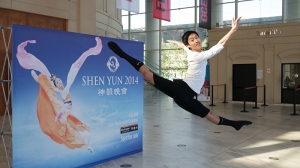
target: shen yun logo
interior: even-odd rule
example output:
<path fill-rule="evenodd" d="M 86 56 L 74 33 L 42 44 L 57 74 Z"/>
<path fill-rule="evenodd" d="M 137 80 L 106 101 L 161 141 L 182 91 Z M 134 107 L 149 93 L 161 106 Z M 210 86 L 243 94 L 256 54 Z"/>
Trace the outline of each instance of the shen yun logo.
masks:
<path fill-rule="evenodd" d="M 116 57 L 115 56 L 111 56 L 108 61 L 107 64 L 108 69 L 112 72 L 113 72 L 113 73 L 117 71 L 118 67 L 120 66 L 118 61 Z"/>

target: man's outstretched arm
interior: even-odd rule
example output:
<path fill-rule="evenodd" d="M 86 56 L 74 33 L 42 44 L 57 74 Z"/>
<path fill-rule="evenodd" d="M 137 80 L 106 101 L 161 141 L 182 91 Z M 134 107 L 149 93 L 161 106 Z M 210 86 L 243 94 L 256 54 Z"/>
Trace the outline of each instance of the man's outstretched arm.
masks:
<path fill-rule="evenodd" d="M 224 46 L 225 46 L 225 45 L 230 39 L 236 31 L 237 31 L 239 22 L 241 18 L 242 17 L 238 17 L 235 21 L 233 17 L 232 20 L 232 27 L 230 31 L 221 39 L 218 43 Z"/>
<path fill-rule="evenodd" d="M 183 43 L 175 40 L 166 40 L 167 42 L 175 44 L 180 48 L 183 49 L 185 46 Z"/>

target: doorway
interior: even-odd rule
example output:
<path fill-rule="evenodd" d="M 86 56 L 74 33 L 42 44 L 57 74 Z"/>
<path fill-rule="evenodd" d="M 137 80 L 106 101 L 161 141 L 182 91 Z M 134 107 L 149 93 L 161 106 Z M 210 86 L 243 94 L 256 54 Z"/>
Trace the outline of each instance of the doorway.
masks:
<path fill-rule="evenodd" d="M 256 86 L 256 64 L 233 64 L 233 101 L 244 101 L 244 89 L 245 87 L 249 87 Z M 246 101 L 250 101 L 254 102 L 256 98 L 256 89 L 248 89 L 250 90 L 246 90 Z"/>

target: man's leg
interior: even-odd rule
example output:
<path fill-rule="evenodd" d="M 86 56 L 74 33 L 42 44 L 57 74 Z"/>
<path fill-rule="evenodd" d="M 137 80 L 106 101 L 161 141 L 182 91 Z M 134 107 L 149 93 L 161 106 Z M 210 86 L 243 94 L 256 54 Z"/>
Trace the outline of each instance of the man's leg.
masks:
<path fill-rule="evenodd" d="M 153 73 L 149 70 L 147 66 L 143 65 L 142 65 L 138 71 L 143 75 L 144 79 L 148 81 L 150 84 L 154 86 L 155 84 L 153 76 Z"/>
<path fill-rule="evenodd" d="M 132 57 L 126 53 L 114 42 L 108 42 L 108 47 L 116 54 L 122 58 L 126 60 L 139 72 L 143 75 L 144 79 L 159 90 L 163 92 L 165 94 L 173 98 L 176 91 L 174 82 L 154 74 L 149 70 L 149 68 L 140 61 Z"/>
<path fill-rule="evenodd" d="M 242 126 L 252 124 L 252 122 L 248 121 L 234 121 L 226 119 L 217 115 L 212 112 L 200 102 L 198 100 L 194 99 L 193 98 L 195 94 L 195 92 L 191 89 L 189 87 L 185 82 L 183 82 L 179 85 L 177 86 L 181 89 L 177 89 L 180 96 L 175 96 L 178 98 L 173 100 L 182 108 L 191 113 L 200 117 L 205 118 L 211 122 L 218 125 L 225 125 L 234 127 L 236 130 L 240 130 Z"/>
<path fill-rule="evenodd" d="M 133 67 L 143 75 L 144 79 L 146 79 L 150 84 L 154 85 L 153 73 L 149 70 L 147 66 L 144 65 L 144 63 L 132 57 L 126 53 L 114 42 L 110 41 L 109 43 L 108 41 L 108 47 L 116 54 L 122 58 L 123 58 L 129 62 Z"/>
<path fill-rule="evenodd" d="M 241 129 L 243 127 L 241 126 L 247 125 L 251 125 L 252 123 L 251 121 L 241 120 L 237 121 L 229 120 L 220 116 L 219 116 L 215 114 L 211 111 L 205 116 L 206 119 L 215 124 L 220 125 L 225 125 L 234 127 L 237 131 Z"/>
<path fill-rule="evenodd" d="M 156 77 L 162 82 L 158 84 L 159 88 L 157 88 L 169 96 L 174 98 L 174 94 L 175 92 L 178 96 L 176 97 L 180 97 L 185 95 L 186 97 L 190 97 L 192 98 L 186 100 L 174 99 L 177 104 L 182 108 L 190 112 L 203 118 L 205 117 L 210 121 L 216 124 L 221 125 L 226 125 L 231 126 L 238 130 L 244 125 L 248 125 L 252 123 L 253 122 L 247 121 L 232 121 L 218 116 L 209 111 L 204 105 L 197 100 L 193 99 L 194 95 L 195 97 L 195 92 L 192 91 L 186 84 L 181 86 L 179 90 L 176 90 L 176 88 L 173 82 L 167 80 L 160 77 Z M 147 81 L 151 84 L 155 86 L 154 75 L 143 63 L 130 56 L 123 51 L 116 43 L 112 42 L 108 42 L 108 45 L 111 50 L 122 58 L 126 59 L 136 70 L 140 72 Z M 183 87 L 188 87 L 185 89 L 181 88 Z M 182 93 L 177 92 L 182 90 Z"/>
<path fill-rule="evenodd" d="M 241 120 L 235 121 L 224 118 L 215 114 L 207 108 L 200 102 L 199 101 L 194 99 L 186 100 L 185 101 L 176 99 L 175 101 L 180 107 L 189 112 L 200 117 L 205 118 L 211 122 L 217 125 L 223 125 L 230 126 L 234 127 L 237 131 L 241 129 L 243 125 L 251 125 L 252 123 L 251 121 Z"/>

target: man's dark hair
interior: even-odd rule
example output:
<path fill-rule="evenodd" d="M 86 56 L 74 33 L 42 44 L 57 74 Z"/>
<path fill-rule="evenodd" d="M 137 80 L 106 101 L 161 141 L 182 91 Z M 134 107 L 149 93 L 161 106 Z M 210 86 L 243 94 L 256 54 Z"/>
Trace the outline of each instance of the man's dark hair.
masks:
<path fill-rule="evenodd" d="M 195 34 L 199 37 L 198 33 L 195 31 L 187 31 L 187 33 L 186 31 L 182 37 L 182 41 L 185 46 L 188 45 L 188 38 L 191 34 Z"/>

